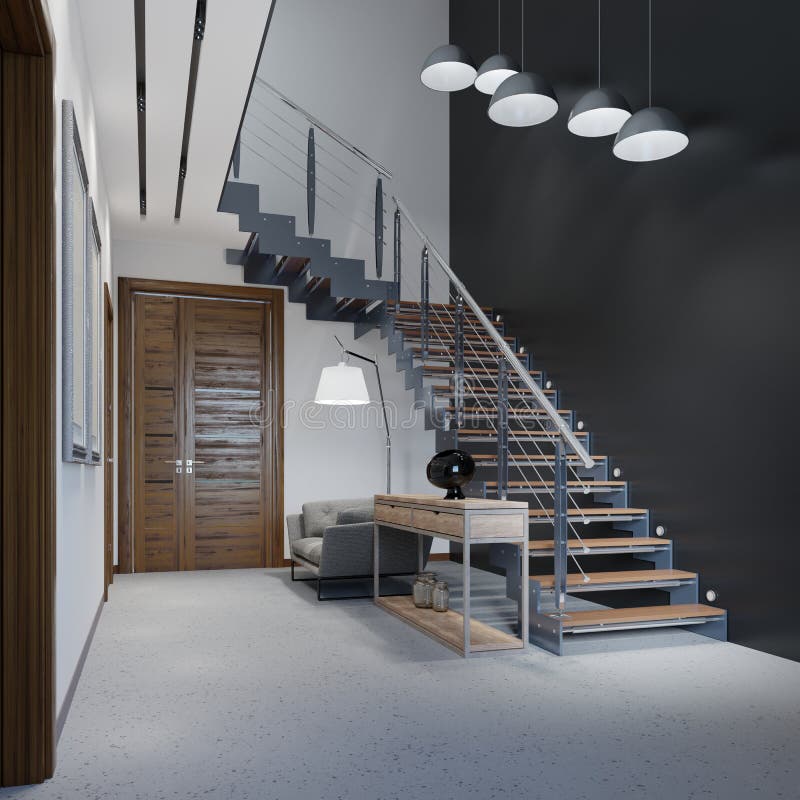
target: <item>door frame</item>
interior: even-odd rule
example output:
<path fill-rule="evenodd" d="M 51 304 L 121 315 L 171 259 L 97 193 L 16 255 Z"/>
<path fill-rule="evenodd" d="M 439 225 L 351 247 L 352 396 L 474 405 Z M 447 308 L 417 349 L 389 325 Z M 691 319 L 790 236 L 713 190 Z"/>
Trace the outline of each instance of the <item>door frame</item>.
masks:
<path fill-rule="evenodd" d="M 273 344 L 270 384 L 276 388 L 275 407 L 278 411 L 267 442 L 274 466 L 267 490 L 268 501 L 265 516 L 270 534 L 266 542 L 266 567 L 284 567 L 284 496 L 284 439 L 282 410 L 284 401 L 284 292 L 283 288 L 207 284 L 120 277 L 118 281 L 118 499 L 118 551 L 119 573 L 133 573 L 133 361 L 133 299 L 136 293 L 162 294 L 224 300 L 251 300 L 271 303 L 274 312 L 271 316 L 271 340 Z"/>
<path fill-rule="evenodd" d="M 0 161 L 2 165 L 0 208 L 2 239 L 0 250 L 0 357 L 3 378 L 0 390 L 0 438 L 3 442 L 0 463 L 0 586 L 0 786 L 40 783 L 54 774 L 56 741 L 55 668 L 56 460 L 56 353 L 55 160 L 54 36 L 44 0 L 5 0 L 0 13 L 0 82 Z"/>
<path fill-rule="evenodd" d="M 108 601 L 108 588 L 113 582 L 114 484 L 113 465 L 114 417 L 113 411 L 114 405 L 113 357 L 114 353 L 113 340 L 113 325 L 114 319 L 113 304 L 108 283 L 104 283 L 104 340 L 103 385 L 103 442 L 104 492 L 104 601 Z"/>

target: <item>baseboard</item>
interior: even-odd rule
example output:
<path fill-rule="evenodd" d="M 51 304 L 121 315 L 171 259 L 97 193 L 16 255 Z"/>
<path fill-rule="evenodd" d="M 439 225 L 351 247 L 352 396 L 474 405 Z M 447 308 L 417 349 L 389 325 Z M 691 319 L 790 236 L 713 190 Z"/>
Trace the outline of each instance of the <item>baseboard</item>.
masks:
<path fill-rule="evenodd" d="M 63 702 L 62 706 L 57 716 L 56 725 L 56 739 L 59 740 L 67 718 L 85 663 L 92 642 L 97 628 L 104 604 L 102 596 L 88 635 L 82 650 L 71 681 Z"/>

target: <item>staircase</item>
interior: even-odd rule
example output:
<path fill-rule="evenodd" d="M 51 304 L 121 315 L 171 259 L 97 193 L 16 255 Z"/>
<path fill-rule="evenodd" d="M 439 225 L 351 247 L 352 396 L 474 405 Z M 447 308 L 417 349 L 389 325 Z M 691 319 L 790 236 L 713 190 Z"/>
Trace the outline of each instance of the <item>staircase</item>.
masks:
<path fill-rule="evenodd" d="M 262 211 L 259 186 L 228 178 L 218 210 L 238 215 L 239 229 L 250 234 L 246 248 L 226 251 L 226 262 L 243 267 L 245 283 L 287 286 L 289 301 L 305 304 L 307 319 L 352 323 L 355 339 L 377 328 L 418 406 L 424 409 L 426 429 L 435 431 L 435 450 L 459 447 L 474 455 L 477 476 L 465 489 L 471 496 L 527 500 L 530 508 L 530 642 L 561 655 L 566 640 L 579 634 L 679 626 L 725 641 L 728 621 L 725 610 L 698 602 L 698 574 L 673 567 L 673 544 L 650 518 L 649 510 L 631 506 L 628 485 L 606 455 L 592 453 L 592 437 L 572 410 L 560 407 L 560 394 L 492 309 L 478 306 L 402 204 L 395 200 L 393 280 L 380 279 L 384 225 L 376 224 L 376 278 L 367 278 L 365 261 L 334 257 L 330 240 L 297 234 L 297 216 Z M 505 574 L 507 597 L 517 600 L 521 588 L 516 555 L 509 544 L 490 545 L 486 566 Z M 309 133 L 308 231 L 314 229 L 314 137 Z M 402 268 L 408 260 L 409 237 L 421 251 L 420 279 L 409 281 Z M 431 300 L 431 268 L 441 271 L 439 285 L 450 285 L 446 296 Z M 376 221 L 384 220 L 382 180 L 379 173 L 374 211 Z M 601 595 L 602 605 L 588 601 Z"/>

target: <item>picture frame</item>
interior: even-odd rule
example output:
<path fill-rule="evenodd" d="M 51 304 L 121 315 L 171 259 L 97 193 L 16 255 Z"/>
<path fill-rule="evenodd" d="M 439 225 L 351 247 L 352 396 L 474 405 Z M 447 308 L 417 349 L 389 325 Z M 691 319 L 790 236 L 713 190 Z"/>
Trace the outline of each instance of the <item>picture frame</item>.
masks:
<path fill-rule="evenodd" d="M 87 408 L 86 428 L 88 432 L 90 445 L 87 462 L 96 466 L 102 463 L 102 426 L 101 417 L 103 400 L 102 395 L 102 317 L 100 307 L 102 296 L 101 242 L 94 204 L 90 197 L 89 202 L 89 232 L 87 252 L 87 282 L 86 287 L 87 309 L 87 341 L 88 365 L 86 386 Z"/>
<path fill-rule="evenodd" d="M 90 202 L 88 176 L 72 102 L 65 99 L 62 103 L 62 459 L 67 462 L 86 462 L 90 456 L 89 421 L 89 395 L 87 391 L 88 374 L 91 368 L 88 349 L 87 276 L 89 221 Z"/>

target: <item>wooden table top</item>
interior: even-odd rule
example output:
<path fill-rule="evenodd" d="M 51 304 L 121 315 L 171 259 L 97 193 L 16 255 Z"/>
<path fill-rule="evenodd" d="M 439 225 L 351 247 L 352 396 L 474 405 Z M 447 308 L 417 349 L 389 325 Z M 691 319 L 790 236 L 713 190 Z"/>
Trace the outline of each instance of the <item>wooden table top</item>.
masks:
<path fill-rule="evenodd" d="M 431 506 L 457 511 L 476 510 L 483 510 L 487 511 L 494 510 L 527 509 L 529 503 L 517 501 L 505 501 L 493 499 L 471 498 L 466 498 L 462 500 L 446 500 L 440 495 L 402 494 L 376 494 L 374 498 L 376 503 L 393 504 Z"/>

